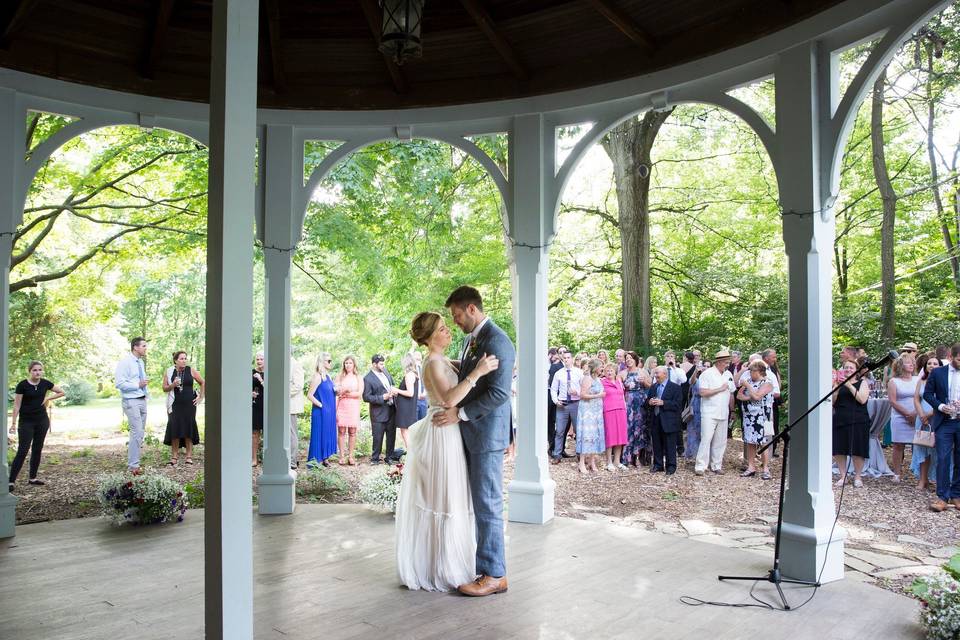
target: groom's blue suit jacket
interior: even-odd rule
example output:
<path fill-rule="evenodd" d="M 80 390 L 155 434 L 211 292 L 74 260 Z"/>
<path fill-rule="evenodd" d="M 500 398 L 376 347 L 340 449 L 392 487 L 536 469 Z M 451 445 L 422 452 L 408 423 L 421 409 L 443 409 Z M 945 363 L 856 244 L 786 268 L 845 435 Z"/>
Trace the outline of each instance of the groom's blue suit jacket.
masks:
<path fill-rule="evenodd" d="M 510 405 L 513 369 L 516 355 L 514 347 L 508 336 L 489 318 L 478 334 L 475 348 L 468 350 L 460 364 L 459 377 L 461 381 L 476 367 L 478 361 L 484 354 L 497 356 L 499 363 L 498 368 L 478 380 L 476 385 L 459 404 L 470 420 L 460 423 L 461 433 L 466 450 L 472 452 L 503 450 L 509 446 L 511 422 Z"/>

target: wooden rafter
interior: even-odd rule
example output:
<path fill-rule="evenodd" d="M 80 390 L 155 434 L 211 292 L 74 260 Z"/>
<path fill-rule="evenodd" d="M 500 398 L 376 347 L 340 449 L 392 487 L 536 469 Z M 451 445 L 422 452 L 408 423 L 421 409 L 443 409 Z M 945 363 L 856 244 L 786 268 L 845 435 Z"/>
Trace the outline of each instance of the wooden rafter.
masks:
<path fill-rule="evenodd" d="M 628 14 L 618 7 L 610 0 L 589 0 L 595 9 L 632 41 L 645 50 L 648 54 L 652 54 L 656 49 L 656 45 L 652 38 L 643 31 L 640 27 Z"/>
<path fill-rule="evenodd" d="M 379 46 L 381 31 L 381 14 L 376 0 L 361 0 L 360 4 L 363 10 L 376 45 Z M 388 56 L 384 54 L 383 58 L 395 90 L 398 93 L 405 93 L 407 89 L 407 84 L 401 70 L 395 62 Z"/>
<path fill-rule="evenodd" d="M 484 7 L 476 0 L 460 0 L 462 5 L 518 79 L 525 80 L 530 76 L 524 68 L 512 47 L 503 35 Z"/>
<path fill-rule="evenodd" d="M 268 39 L 269 44 L 274 88 L 277 93 L 283 93 L 286 89 L 286 78 L 283 66 L 281 54 L 280 15 L 279 4 L 278 0 L 265 0 L 267 15 Z"/>
<path fill-rule="evenodd" d="M 12 39 L 23 26 L 32 11 L 40 4 L 40 0 L 20 0 L 13 12 L 10 18 L 5 25 L 0 25 L 0 48 L 6 49 Z"/>
<path fill-rule="evenodd" d="M 161 58 L 166 41 L 166 37 L 170 19 L 173 11 L 175 0 L 157 0 L 155 16 L 150 29 L 151 35 L 142 59 L 140 68 L 141 76 L 147 79 L 153 79 L 155 74 L 157 64 Z"/>

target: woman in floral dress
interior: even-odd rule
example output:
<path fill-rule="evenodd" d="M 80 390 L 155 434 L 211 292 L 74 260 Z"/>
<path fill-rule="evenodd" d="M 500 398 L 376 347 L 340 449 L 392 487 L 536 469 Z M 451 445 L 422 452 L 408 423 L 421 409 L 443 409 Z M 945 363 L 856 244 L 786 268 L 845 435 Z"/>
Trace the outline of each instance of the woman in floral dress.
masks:
<path fill-rule="evenodd" d="M 649 457 L 650 448 L 650 439 L 646 424 L 646 409 L 644 405 L 646 390 L 651 385 L 651 380 L 645 369 L 640 367 L 640 357 L 634 351 L 626 352 L 625 359 L 626 368 L 619 373 L 624 387 L 627 417 L 627 443 L 624 448 L 621 460 L 622 464 L 638 466 L 644 462 L 642 458 Z"/>
<path fill-rule="evenodd" d="M 599 378 L 603 364 L 599 359 L 594 358 L 589 360 L 584 367 L 584 374 L 581 385 L 580 399 L 578 411 L 578 423 L 576 439 L 576 453 L 580 456 L 579 463 L 579 473 L 587 473 L 586 463 L 589 459 L 590 471 L 598 472 L 597 461 L 599 454 L 605 453 L 606 445 L 603 415 L 603 399 L 605 391 Z"/>

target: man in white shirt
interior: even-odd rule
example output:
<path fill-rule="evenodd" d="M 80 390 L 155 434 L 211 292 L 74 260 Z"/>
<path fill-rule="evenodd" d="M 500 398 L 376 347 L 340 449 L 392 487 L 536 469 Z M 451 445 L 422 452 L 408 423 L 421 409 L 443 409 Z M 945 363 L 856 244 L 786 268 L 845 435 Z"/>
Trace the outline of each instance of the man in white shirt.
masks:
<path fill-rule="evenodd" d="M 148 380 L 145 370 L 144 358 L 147 350 L 147 341 L 142 337 L 137 337 L 131 340 L 131 352 L 118 363 L 115 372 L 115 386 L 121 392 L 122 408 L 128 422 L 129 431 L 128 454 L 128 470 L 135 476 L 143 472 L 140 466 L 140 455 L 145 436 L 145 429 L 147 414 L 147 390 Z"/>
<path fill-rule="evenodd" d="M 303 413 L 305 406 L 305 400 L 303 388 L 305 379 L 304 369 L 293 355 L 291 348 L 290 360 L 289 396 L 290 428 L 290 468 L 295 470 L 298 466 L 299 444 L 297 423 L 299 415 Z"/>
<path fill-rule="evenodd" d="M 671 350 L 667 350 L 664 355 L 664 366 L 666 366 L 669 380 L 679 385 L 684 385 L 687 381 L 686 373 L 677 363 L 675 353 Z"/>
<path fill-rule="evenodd" d="M 736 389 L 732 376 L 728 370 L 731 354 L 726 350 L 721 350 L 715 354 L 713 366 L 701 373 L 699 377 L 699 394 L 701 398 L 701 440 L 695 463 L 695 475 L 702 476 L 707 468 L 717 474 L 723 474 L 722 465 L 726 444 L 726 433 L 729 414 L 731 395 Z"/>
<path fill-rule="evenodd" d="M 582 369 L 573 366 L 573 355 L 567 351 L 562 358 L 563 368 L 555 373 L 553 379 L 551 387 L 551 397 L 557 408 L 552 463 L 557 465 L 563 457 L 573 457 L 564 450 L 568 432 L 571 426 L 576 433 L 577 423 L 577 415 L 580 397 L 580 390 L 583 374 Z"/>

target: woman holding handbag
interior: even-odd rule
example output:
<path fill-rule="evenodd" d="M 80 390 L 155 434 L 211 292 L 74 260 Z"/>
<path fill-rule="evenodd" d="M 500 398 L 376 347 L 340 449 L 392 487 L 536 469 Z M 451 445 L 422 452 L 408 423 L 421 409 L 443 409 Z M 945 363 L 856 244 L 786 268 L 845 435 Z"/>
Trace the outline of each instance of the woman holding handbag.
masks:
<path fill-rule="evenodd" d="M 742 432 L 746 450 L 747 469 L 740 474 L 741 477 L 752 477 L 756 475 L 756 466 L 755 466 L 757 447 L 768 435 L 772 435 L 773 386 L 767 379 L 767 364 L 762 360 L 755 360 L 749 364 L 749 379 L 740 386 L 736 398 L 744 404 Z M 763 469 L 760 477 L 763 481 L 771 479 L 769 468 L 770 452 L 765 450 L 762 459 Z"/>
<path fill-rule="evenodd" d="M 913 437 L 911 471 L 918 479 L 918 489 L 925 490 L 935 484 L 936 472 L 935 438 L 930 420 L 935 410 L 922 398 L 927 379 L 932 371 L 941 365 L 934 351 L 920 355 L 917 368 L 920 374 L 916 388 L 913 401 L 916 414 L 915 431 Z"/>

